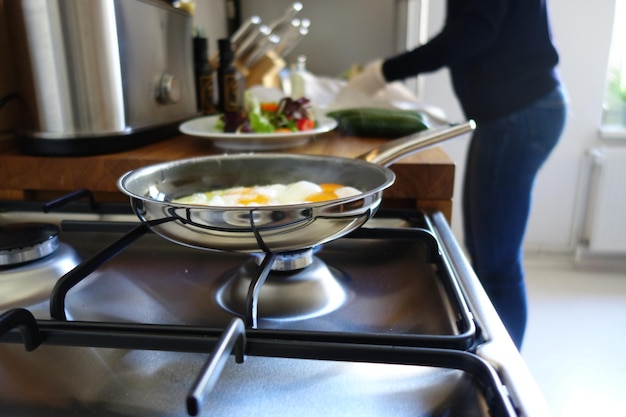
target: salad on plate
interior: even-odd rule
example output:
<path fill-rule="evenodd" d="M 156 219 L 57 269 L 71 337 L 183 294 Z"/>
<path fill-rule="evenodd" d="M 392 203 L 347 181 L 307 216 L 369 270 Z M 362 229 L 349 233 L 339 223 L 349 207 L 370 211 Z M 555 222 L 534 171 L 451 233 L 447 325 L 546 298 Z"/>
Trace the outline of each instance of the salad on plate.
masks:
<path fill-rule="evenodd" d="M 316 117 L 309 99 L 304 97 L 295 100 L 289 97 L 260 97 L 252 90 L 247 90 L 244 96 L 244 106 L 241 110 L 222 113 L 215 126 L 216 130 L 226 133 L 287 133 L 311 130 L 315 129 L 317 125 Z"/>

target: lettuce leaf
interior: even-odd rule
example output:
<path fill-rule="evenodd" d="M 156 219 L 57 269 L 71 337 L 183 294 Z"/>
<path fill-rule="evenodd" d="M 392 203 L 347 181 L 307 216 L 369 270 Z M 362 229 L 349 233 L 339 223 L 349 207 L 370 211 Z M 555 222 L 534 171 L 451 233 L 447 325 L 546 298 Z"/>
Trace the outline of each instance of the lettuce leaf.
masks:
<path fill-rule="evenodd" d="M 256 133 L 271 133 L 275 131 L 275 128 L 268 118 L 259 113 L 249 113 L 248 116 L 251 128 Z"/>

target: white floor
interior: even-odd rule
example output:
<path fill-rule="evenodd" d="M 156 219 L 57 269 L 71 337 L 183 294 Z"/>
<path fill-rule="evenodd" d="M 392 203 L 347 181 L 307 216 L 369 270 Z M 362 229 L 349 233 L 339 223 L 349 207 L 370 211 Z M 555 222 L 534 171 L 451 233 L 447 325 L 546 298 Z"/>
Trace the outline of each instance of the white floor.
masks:
<path fill-rule="evenodd" d="M 567 260 L 534 256 L 528 256 L 526 260 L 527 283 L 529 300 L 529 320 L 522 354 L 556 417 L 601 416 L 626 416 L 626 271 L 618 272 L 583 270 Z"/>

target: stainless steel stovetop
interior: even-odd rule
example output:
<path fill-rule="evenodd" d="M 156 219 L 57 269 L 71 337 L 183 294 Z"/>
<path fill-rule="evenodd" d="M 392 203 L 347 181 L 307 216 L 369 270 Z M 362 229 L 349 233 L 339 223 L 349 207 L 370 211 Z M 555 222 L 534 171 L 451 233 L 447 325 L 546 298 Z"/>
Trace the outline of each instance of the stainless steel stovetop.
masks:
<path fill-rule="evenodd" d="M 104 206 L 94 211 L 76 203 L 53 213 L 42 213 L 36 205 L 5 203 L 0 214 L 0 225 L 41 221 L 59 226 L 59 248 L 42 259 L 0 269 L 0 310 L 6 318 L 0 325 L 0 360 L 0 414 L 4 416 L 119 416 L 238 415 L 483 416 L 547 415 L 545 403 L 441 215 L 426 216 L 414 211 L 380 211 L 374 219 L 354 233 L 311 251 L 312 265 L 295 271 L 270 271 L 266 267 L 272 254 L 257 258 L 251 255 L 198 250 L 177 245 L 146 231 L 126 208 Z M 30 334 L 43 342 L 31 352 L 24 350 L 22 316 L 36 318 Z"/>

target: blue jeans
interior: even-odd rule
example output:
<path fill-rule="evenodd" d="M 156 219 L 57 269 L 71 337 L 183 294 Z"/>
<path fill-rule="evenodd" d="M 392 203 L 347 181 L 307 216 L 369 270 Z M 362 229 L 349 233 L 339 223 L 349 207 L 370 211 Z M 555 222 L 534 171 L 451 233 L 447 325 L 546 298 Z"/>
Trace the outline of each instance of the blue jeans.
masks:
<path fill-rule="evenodd" d="M 492 121 L 477 124 L 468 152 L 463 194 L 463 208 L 465 241 L 474 270 L 517 347 L 521 347 L 526 326 L 527 314 L 527 304 L 522 261 L 523 241 L 530 210 L 534 182 L 538 171 L 558 142 L 566 121 L 567 106 L 563 91 L 560 87 L 531 105 L 511 115 Z"/>

